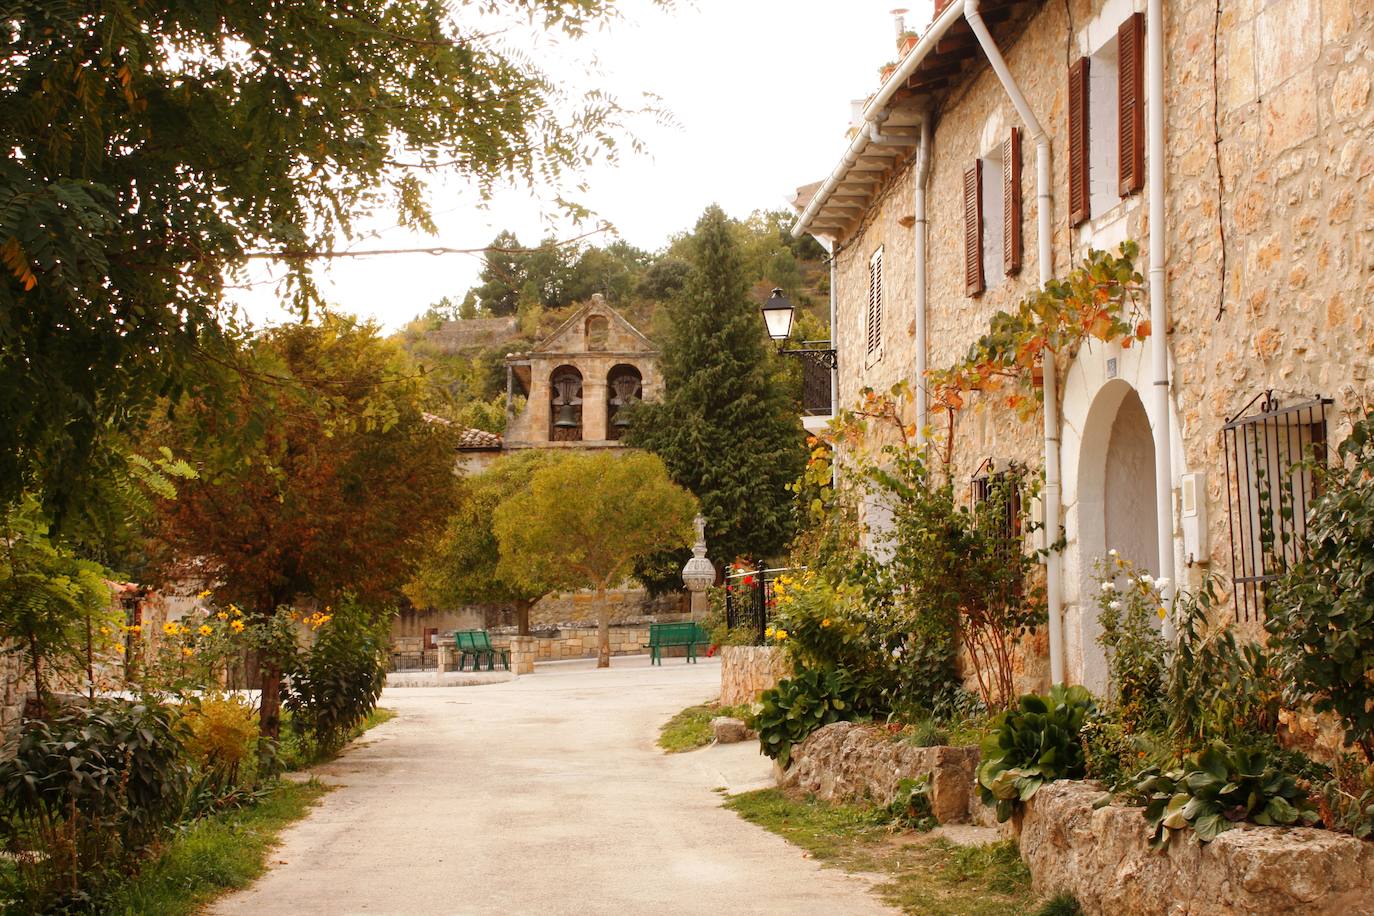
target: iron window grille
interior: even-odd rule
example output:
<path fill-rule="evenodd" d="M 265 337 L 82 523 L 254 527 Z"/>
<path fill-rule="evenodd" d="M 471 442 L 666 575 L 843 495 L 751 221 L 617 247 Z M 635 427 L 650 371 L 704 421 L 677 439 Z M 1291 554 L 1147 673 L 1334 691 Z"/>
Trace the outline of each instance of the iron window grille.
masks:
<path fill-rule="evenodd" d="M 1269 584 L 1303 556 L 1307 527 L 1307 511 L 1319 485 L 1313 471 L 1328 460 L 1327 409 L 1333 400 L 1318 396 L 1285 407 L 1272 389 L 1258 394 L 1226 422 L 1222 432 L 1226 469 L 1232 580 L 1237 620 L 1261 620 L 1266 594 Z"/>
<path fill-rule="evenodd" d="M 970 509 L 981 524 L 981 516 L 990 511 L 996 515 L 993 523 L 997 525 L 1008 545 L 1015 545 L 1019 548 L 1022 531 L 1022 500 L 1021 471 L 1013 464 L 999 470 L 993 458 L 987 458 L 976 469 L 970 480 Z M 997 503 L 981 513 L 980 508 L 990 503 Z"/>
<path fill-rule="evenodd" d="M 757 568 L 730 573 L 726 577 L 725 609 L 727 627 L 731 629 L 746 627 L 752 631 L 756 644 L 763 645 L 766 641 L 766 629 L 776 610 L 774 587 L 777 578 L 787 573 L 803 571 L 807 567 L 785 568 L 768 568 L 760 563 Z"/>

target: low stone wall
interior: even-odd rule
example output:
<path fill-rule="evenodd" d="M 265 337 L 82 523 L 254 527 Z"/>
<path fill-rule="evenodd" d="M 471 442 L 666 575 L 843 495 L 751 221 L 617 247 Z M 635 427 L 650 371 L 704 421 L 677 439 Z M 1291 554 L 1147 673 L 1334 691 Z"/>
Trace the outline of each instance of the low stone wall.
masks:
<path fill-rule="evenodd" d="M 963 823 L 969 820 L 971 786 L 979 755 L 977 747 L 916 747 L 875 727 L 840 721 L 817 730 L 793 751 L 793 762 L 783 779 L 782 786 L 795 788 L 826 800 L 871 800 L 880 805 L 891 804 L 901 781 L 927 775 L 931 777 L 930 799 L 934 815 L 940 823 Z"/>
<path fill-rule="evenodd" d="M 720 703 L 725 706 L 731 706 L 754 703 L 763 691 L 773 687 L 778 681 L 791 675 L 791 665 L 782 649 L 772 646 L 723 646 L 721 650 L 721 684 Z"/>
<path fill-rule="evenodd" d="M 528 639 L 533 661 L 542 662 L 597 657 L 600 637 L 596 626 L 585 627 L 562 627 L 555 630 L 537 630 Z M 625 626 L 614 625 L 609 628 L 610 651 L 613 656 L 644 654 L 648 652 L 649 624 Z M 456 670 L 458 662 L 453 650 L 453 636 L 438 638 L 439 644 L 445 647 L 445 670 Z M 503 633 L 498 631 L 490 633 L 492 645 L 509 649 L 516 636 L 509 632 Z M 664 658 L 685 656 L 685 647 L 676 647 L 664 650 Z M 428 667 L 437 666 L 437 650 L 429 650 L 425 656 L 426 660 L 435 659 Z"/>
<path fill-rule="evenodd" d="M 1111 806 L 1093 810 L 1092 803 L 1102 790 L 1088 783 L 1067 781 L 1046 785 L 1031 799 L 1020 819 L 1020 854 L 1031 870 L 1036 891 L 1047 893 L 1066 891 L 1073 893 L 1087 914 L 1188 916 L 1320 914 L 1374 914 L 1374 845 L 1349 836 L 1308 828 L 1277 828 L 1240 825 L 1203 846 L 1191 835 L 1176 837 L 1162 854 L 1149 849 L 1149 830 L 1140 808 Z"/>

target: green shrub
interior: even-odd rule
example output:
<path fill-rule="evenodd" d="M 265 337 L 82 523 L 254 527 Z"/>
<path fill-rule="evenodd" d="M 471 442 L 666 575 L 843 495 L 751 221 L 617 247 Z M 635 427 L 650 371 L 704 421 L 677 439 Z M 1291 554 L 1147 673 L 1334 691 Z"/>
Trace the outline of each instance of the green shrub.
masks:
<path fill-rule="evenodd" d="M 1156 849 L 1165 846 L 1174 834 L 1191 827 L 1202 842 L 1208 842 L 1240 821 L 1273 826 L 1316 823 L 1319 817 L 1315 807 L 1291 775 L 1285 774 L 1262 753 L 1243 749 L 1233 750 L 1216 741 L 1201 753 L 1187 758 L 1183 766 L 1163 773 L 1157 766 L 1142 771 L 1131 794 L 1145 806 L 1144 815 L 1153 828 L 1152 844 Z"/>
<path fill-rule="evenodd" d="M 314 645 L 302 653 L 285 695 L 285 703 L 291 714 L 291 724 L 298 734 L 309 735 L 320 752 L 333 751 L 345 742 L 351 729 L 366 718 L 375 707 L 385 683 L 387 653 L 389 649 L 390 614 L 378 612 L 348 598 L 316 627 Z"/>
<path fill-rule="evenodd" d="M 1329 829 L 1351 834 L 1362 839 L 1374 839 L 1374 768 L 1370 768 L 1352 754 L 1343 754 L 1337 760 L 1332 770 L 1316 783 L 1314 791 L 1323 824 Z"/>
<path fill-rule="evenodd" d="M 12 758 L 0 762 L 0 832 L 16 869 L 7 875 L 13 884 L 0 892 L 32 911 L 82 907 L 98 887 L 116 877 L 181 813 L 189 769 L 184 759 L 185 730 L 172 710 L 156 704 L 103 701 L 59 713 L 48 720 L 31 720 L 24 724 Z"/>
<path fill-rule="evenodd" d="M 983 744 L 983 762 L 978 771 L 979 792 L 984 803 L 995 804 L 999 823 L 1010 817 L 1016 805 L 1030 799 L 1045 782 L 1084 777 L 1086 768 L 1080 733 L 1084 723 L 1096 708 L 1091 694 L 1084 687 L 1055 685 L 1048 695 L 1027 694 L 1021 697 L 1017 708 L 1005 712 L 994 721 L 995 731 Z"/>
<path fill-rule="evenodd" d="M 755 717 L 755 727 L 758 732 L 762 751 L 785 768 L 790 764 L 792 748 L 822 726 L 855 718 L 859 690 L 848 673 L 841 670 L 822 671 L 812 669 L 801 671 L 792 678 L 783 680 L 761 695 L 759 711 Z"/>
<path fill-rule="evenodd" d="M 926 774 L 914 779 L 906 777 L 900 781 L 889 810 L 894 821 L 903 826 L 922 831 L 929 831 L 939 824 L 934 816 L 929 794 L 931 786 L 931 776 Z"/>
<path fill-rule="evenodd" d="M 1174 605 L 1177 634 L 1169 660 L 1166 687 L 1169 735 L 1184 752 L 1198 749 L 1208 742 L 1219 739 L 1235 745 L 1250 745 L 1277 732 L 1282 684 L 1274 655 L 1260 645 L 1236 638 L 1234 627 L 1226 621 L 1214 622 L 1217 599 L 1214 582 L 1208 578 L 1196 593 L 1179 593 Z"/>
<path fill-rule="evenodd" d="M 1271 588 L 1266 600 L 1266 622 L 1292 702 L 1309 702 L 1319 711 L 1331 711 L 1343 719 L 1346 743 L 1361 746 L 1368 761 L 1374 761 L 1374 684 L 1369 677 L 1374 668 L 1374 485 L 1374 412 L 1356 423 L 1349 437 L 1338 446 L 1339 461 L 1331 468 L 1314 467 L 1319 485 L 1306 517 L 1306 555 Z"/>
<path fill-rule="evenodd" d="M 950 733 L 933 717 L 928 717 L 919 720 L 910 727 L 906 735 L 907 742 L 918 747 L 933 747 L 949 745 L 950 739 Z"/>

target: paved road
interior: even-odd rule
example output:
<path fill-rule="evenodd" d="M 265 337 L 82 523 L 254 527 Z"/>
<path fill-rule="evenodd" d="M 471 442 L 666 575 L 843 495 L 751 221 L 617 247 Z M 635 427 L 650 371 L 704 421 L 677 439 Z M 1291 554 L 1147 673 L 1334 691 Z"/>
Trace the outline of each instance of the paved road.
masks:
<path fill-rule="evenodd" d="M 652 669 L 640 658 L 617 659 L 610 670 L 597 671 L 579 663 L 548 666 L 512 682 L 478 687 L 386 690 L 382 703 L 400 714 L 320 772 L 323 779 L 341 784 L 307 818 L 286 831 L 270 871 L 251 888 L 223 900 L 210 911 L 217 914 L 557 914 L 818 914 L 842 916 L 890 913 L 869 894 L 866 882 L 804 859 L 798 849 L 722 808 L 715 787 L 765 776 L 766 762 L 741 745 L 668 756 L 654 746 L 659 724 L 682 708 L 718 693 L 718 663 L 687 665 L 676 659 Z"/>

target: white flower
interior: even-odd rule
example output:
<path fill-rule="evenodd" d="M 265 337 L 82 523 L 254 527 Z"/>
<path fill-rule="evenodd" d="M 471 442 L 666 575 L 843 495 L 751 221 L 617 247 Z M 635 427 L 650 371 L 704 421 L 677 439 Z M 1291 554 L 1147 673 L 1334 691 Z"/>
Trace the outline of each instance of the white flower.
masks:
<path fill-rule="evenodd" d="M 1147 572 L 1143 572 L 1139 577 L 1141 581 L 1148 585 L 1153 583 L 1153 578 L 1151 574 Z"/>
<path fill-rule="evenodd" d="M 1160 578 L 1153 581 L 1157 590 L 1163 590 L 1169 586 L 1170 582 L 1169 578 Z"/>
<path fill-rule="evenodd" d="M 1114 548 L 1108 551 L 1108 555 L 1113 558 L 1117 558 L 1119 555 L 1119 551 Z"/>
<path fill-rule="evenodd" d="M 899 646 L 893 649 L 891 653 L 894 658 L 899 658 L 902 654 L 902 647 Z"/>
<path fill-rule="evenodd" d="M 1110 602 L 1109 607 L 1112 610 L 1120 610 L 1121 606 L 1121 602 L 1118 600 L 1114 600 Z"/>
<path fill-rule="evenodd" d="M 1115 584 L 1110 581 L 1105 581 L 1101 583 L 1101 588 L 1102 592 L 1106 593 L 1115 592 Z"/>

